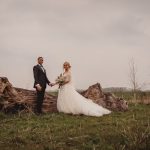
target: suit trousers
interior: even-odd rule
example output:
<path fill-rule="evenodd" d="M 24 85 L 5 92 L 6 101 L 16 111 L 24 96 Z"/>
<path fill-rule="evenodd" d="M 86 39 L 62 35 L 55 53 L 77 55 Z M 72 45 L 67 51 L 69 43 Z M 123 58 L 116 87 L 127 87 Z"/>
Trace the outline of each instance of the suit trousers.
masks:
<path fill-rule="evenodd" d="M 44 89 L 43 87 L 41 91 L 38 91 L 36 88 L 37 93 L 36 106 L 36 111 L 35 109 L 36 113 L 42 113 L 42 106 L 44 98 L 45 91 L 45 87 Z"/>

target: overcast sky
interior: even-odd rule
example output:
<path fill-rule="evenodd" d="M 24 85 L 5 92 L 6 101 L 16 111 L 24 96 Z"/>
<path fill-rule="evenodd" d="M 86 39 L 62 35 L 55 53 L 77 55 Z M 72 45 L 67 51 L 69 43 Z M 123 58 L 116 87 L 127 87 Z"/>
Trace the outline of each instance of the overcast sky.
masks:
<path fill-rule="evenodd" d="M 134 57 L 138 72 L 137 77 L 140 84 L 150 81 L 150 0 L 0 0 L 0 76 L 7 76 L 12 84 L 17 87 L 32 89 L 33 85 L 33 66 L 36 65 L 36 60 L 38 56 L 44 56 L 44 67 L 46 68 L 49 79 L 53 82 L 58 75 L 62 72 L 62 65 L 65 60 L 69 61 L 72 66 L 72 70 L 76 88 L 85 89 L 89 86 L 97 82 L 101 83 L 102 87 L 123 86 L 129 87 L 129 60 Z"/>

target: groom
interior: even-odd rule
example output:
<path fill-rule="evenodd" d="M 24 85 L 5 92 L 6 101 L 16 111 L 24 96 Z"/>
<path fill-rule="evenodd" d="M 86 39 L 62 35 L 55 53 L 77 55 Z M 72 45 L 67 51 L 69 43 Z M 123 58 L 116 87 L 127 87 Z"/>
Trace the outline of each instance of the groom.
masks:
<path fill-rule="evenodd" d="M 54 84 L 50 82 L 47 77 L 46 72 L 46 71 L 42 65 L 43 63 L 43 57 L 38 57 L 37 62 L 39 63 L 33 67 L 34 81 L 35 79 L 34 84 L 34 88 L 36 88 L 37 96 L 36 103 L 36 107 L 35 111 L 37 114 L 41 114 L 42 112 L 42 106 L 44 98 L 45 91 L 46 87 L 47 84 L 52 87 L 53 85 Z"/>

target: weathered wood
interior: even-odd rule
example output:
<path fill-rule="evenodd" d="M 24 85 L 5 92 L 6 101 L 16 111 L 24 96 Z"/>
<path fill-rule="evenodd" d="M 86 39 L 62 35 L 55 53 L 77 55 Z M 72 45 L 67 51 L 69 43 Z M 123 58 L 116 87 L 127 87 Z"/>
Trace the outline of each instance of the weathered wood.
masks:
<path fill-rule="evenodd" d="M 128 105 L 127 101 L 121 98 L 119 98 L 114 95 L 110 93 L 104 93 L 102 90 L 102 88 L 100 84 L 98 83 L 96 84 L 91 86 L 85 91 L 81 92 L 81 94 L 85 97 L 89 99 L 90 99 L 94 100 L 92 101 L 100 105 L 113 111 L 124 111 L 128 110 Z"/>
<path fill-rule="evenodd" d="M 23 112 L 34 112 L 35 105 L 36 99 L 36 92 L 32 90 L 29 90 L 18 88 L 13 87 L 6 77 L 0 77 L 0 111 L 7 112 L 5 113 L 12 112 L 10 113 Z M 112 110 L 123 111 L 127 110 L 128 109 L 128 105 L 126 101 L 122 99 L 116 97 L 110 93 L 104 93 L 103 94 L 102 89 L 99 83 L 89 87 L 86 91 L 81 92 L 82 95 L 87 98 L 91 99 L 96 103 L 103 106 L 104 107 Z M 46 92 L 45 94 L 45 98 L 43 104 L 43 112 L 57 112 L 57 105 L 56 107 L 57 101 L 57 96 L 52 95 Z"/>

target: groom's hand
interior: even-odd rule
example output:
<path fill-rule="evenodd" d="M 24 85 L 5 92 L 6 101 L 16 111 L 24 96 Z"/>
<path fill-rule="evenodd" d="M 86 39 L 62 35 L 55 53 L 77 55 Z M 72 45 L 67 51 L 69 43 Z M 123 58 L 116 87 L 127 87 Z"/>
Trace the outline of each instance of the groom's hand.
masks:
<path fill-rule="evenodd" d="M 42 88 L 38 83 L 36 86 L 38 91 L 41 91 L 42 89 Z"/>
<path fill-rule="evenodd" d="M 51 87 L 55 85 L 55 83 L 49 83 L 49 87 L 50 85 Z"/>

